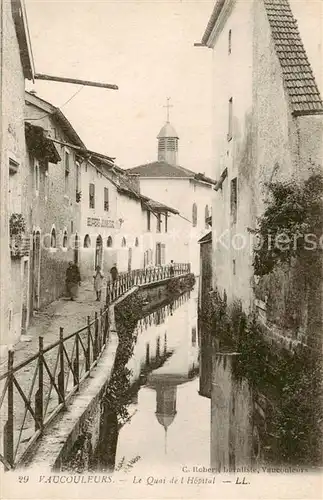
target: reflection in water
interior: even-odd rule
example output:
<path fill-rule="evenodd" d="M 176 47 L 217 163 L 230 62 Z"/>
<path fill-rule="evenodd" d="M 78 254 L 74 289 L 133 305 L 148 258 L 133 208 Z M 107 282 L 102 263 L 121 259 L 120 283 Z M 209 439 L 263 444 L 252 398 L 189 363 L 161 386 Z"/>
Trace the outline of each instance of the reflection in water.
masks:
<path fill-rule="evenodd" d="M 196 291 L 192 290 L 191 294 L 181 297 L 180 303 L 169 306 L 162 312 L 154 315 L 157 321 L 146 329 L 142 326 L 149 320 L 141 320 L 138 325 L 139 332 L 133 357 L 128 365 L 133 371 L 134 381 L 146 369 L 146 375 L 138 392 L 136 403 L 129 405 L 128 409 L 132 417 L 120 430 L 118 440 L 116 462 L 128 461 L 140 455 L 140 466 L 164 465 L 172 463 L 178 465 L 192 463 L 209 463 L 210 418 L 210 401 L 198 396 L 198 369 L 199 347 L 196 333 L 197 321 L 197 302 Z M 158 367 L 147 370 L 147 361 L 151 366 L 151 361 L 168 353 L 173 353 Z"/>

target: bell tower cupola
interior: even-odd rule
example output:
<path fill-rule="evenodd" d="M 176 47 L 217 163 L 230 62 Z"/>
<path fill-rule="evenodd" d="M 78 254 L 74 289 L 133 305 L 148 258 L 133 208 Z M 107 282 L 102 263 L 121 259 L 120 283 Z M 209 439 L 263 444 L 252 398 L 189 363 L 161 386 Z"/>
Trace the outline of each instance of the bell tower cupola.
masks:
<path fill-rule="evenodd" d="M 170 123 L 169 118 L 169 112 L 171 107 L 173 107 L 169 102 L 171 98 L 167 98 L 167 104 L 163 107 L 167 108 L 167 120 L 165 124 L 161 129 L 157 137 L 158 141 L 158 161 L 164 161 L 172 165 L 177 165 L 178 159 L 178 134 Z"/>

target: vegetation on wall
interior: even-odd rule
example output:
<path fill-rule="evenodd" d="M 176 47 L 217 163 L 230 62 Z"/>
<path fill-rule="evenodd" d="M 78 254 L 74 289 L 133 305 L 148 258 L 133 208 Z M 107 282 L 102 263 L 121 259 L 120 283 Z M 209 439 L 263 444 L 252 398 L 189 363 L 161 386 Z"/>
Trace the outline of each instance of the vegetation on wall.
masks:
<path fill-rule="evenodd" d="M 290 263 L 292 258 L 300 257 L 311 265 L 322 251 L 319 244 L 319 240 L 322 234 L 323 222 L 323 177 L 321 173 L 313 172 L 307 180 L 298 183 L 294 181 L 282 182 L 272 182 L 267 185 L 269 192 L 269 197 L 264 214 L 258 220 L 258 226 L 255 232 L 258 238 L 258 244 L 254 251 L 254 259 L 253 263 L 256 276 L 263 276 L 271 272 L 280 263 Z"/>
<path fill-rule="evenodd" d="M 167 291 L 168 295 L 175 295 L 180 294 L 185 290 L 193 288 L 195 284 L 195 277 L 192 273 L 180 278 L 177 277 L 169 280 L 167 284 Z"/>
<path fill-rule="evenodd" d="M 24 218 L 22 214 L 20 213 L 12 213 L 9 220 L 9 225 L 10 237 L 16 236 L 20 235 L 25 232 L 26 223 Z"/>
<path fill-rule="evenodd" d="M 131 372 L 126 366 L 132 355 L 136 339 L 135 326 L 142 315 L 143 299 L 136 293 L 130 295 L 115 308 L 115 318 L 119 340 L 114 366 L 110 382 L 104 396 L 104 403 L 108 405 L 117 415 L 119 425 L 122 425 L 128 418 L 127 404 L 131 403 L 130 382 Z"/>
<path fill-rule="evenodd" d="M 212 333 L 218 340 L 220 350 L 225 351 L 238 352 L 233 365 L 233 373 L 236 380 L 247 379 L 254 395 L 263 394 L 271 401 L 269 413 L 267 417 L 268 425 L 268 442 L 263 444 L 271 445 L 274 438 L 275 456 L 268 457 L 283 464 L 314 465 L 319 464 L 321 460 L 322 440 L 321 425 L 322 419 L 322 369 L 320 356 L 316 351 L 303 347 L 296 352 L 292 352 L 282 349 L 274 349 L 265 339 L 260 326 L 252 316 L 247 317 L 243 311 L 239 302 L 227 305 L 226 297 L 221 297 L 219 293 L 215 292 L 212 298 L 212 312 L 207 314 L 212 318 L 210 325 Z"/>

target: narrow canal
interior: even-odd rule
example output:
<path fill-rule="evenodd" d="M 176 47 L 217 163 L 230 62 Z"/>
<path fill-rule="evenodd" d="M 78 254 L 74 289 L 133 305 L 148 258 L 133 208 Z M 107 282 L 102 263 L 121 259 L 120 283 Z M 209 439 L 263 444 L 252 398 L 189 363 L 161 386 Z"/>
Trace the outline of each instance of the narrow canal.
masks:
<path fill-rule="evenodd" d="M 128 408 L 130 416 L 128 422 L 124 424 L 119 433 L 116 451 L 116 466 L 134 461 L 142 467 L 153 465 L 159 469 L 166 465 L 171 466 L 201 463 L 207 465 L 210 461 L 210 400 L 199 396 L 199 350 L 197 328 L 197 286 L 192 291 L 185 293 L 172 304 L 158 310 L 138 322 L 137 329 L 137 340 L 133 356 L 127 366 L 132 370 L 133 379 L 142 380 L 138 390 L 134 393 L 132 401 Z M 157 368 L 150 369 L 156 359 L 161 359 L 164 355 L 164 359 Z"/>

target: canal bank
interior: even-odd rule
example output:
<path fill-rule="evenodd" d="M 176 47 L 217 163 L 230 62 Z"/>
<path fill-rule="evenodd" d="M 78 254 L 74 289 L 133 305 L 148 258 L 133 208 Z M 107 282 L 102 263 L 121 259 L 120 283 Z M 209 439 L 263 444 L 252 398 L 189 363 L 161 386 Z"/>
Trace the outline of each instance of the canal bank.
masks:
<path fill-rule="evenodd" d="M 120 358 L 121 351 L 117 352 L 117 347 L 120 342 L 120 337 L 124 341 L 125 337 L 122 333 L 122 328 L 116 335 L 116 323 L 114 319 L 118 314 L 118 309 L 122 311 L 122 303 L 126 312 L 133 312 L 133 308 L 127 307 L 127 298 L 136 297 L 138 301 L 135 324 L 145 309 L 148 318 L 148 311 L 156 311 L 160 304 L 167 302 L 173 303 L 183 291 L 189 289 L 194 281 L 194 276 L 189 274 L 158 282 L 135 287 L 112 304 L 109 311 L 109 342 L 108 347 L 92 371 L 89 379 L 84 384 L 81 391 L 74 396 L 63 413 L 58 416 L 54 423 L 46 429 L 42 437 L 36 444 L 24 457 L 19 466 L 27 466 L 31 463 L 36 467 L 59 470 L 64 467 L 71 453 L 79 456 L 81 451 L 83 467 L 88 467 L 89 458 L 96 449 L 100 434 L 100 417 L 101 411 L 100 403 L 110 381 L 110 376 L 114 374 L 113 368 L 116 359 Z"/>

